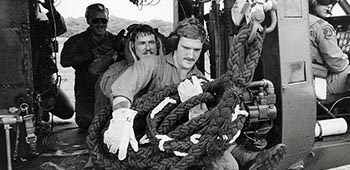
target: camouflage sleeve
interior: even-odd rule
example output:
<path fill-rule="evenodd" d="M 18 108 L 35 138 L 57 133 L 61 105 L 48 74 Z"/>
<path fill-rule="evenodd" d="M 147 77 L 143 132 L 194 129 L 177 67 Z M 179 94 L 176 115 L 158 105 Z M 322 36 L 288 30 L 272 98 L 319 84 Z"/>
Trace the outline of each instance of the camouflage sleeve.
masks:
<path fill-rule="evenodd" d="M 84 42 L 81 42 L 74 37 L 71 37 L 65 42 L 61 53 L 61 59 L 60 64 L 61 62 L 62 67 L 68 67 L 72 66 L 72 67 L 85 63 L 85 62 L 93 60 L 95 57 L 93 51 L 94 50 L 83 51 L 85 52 L 80 52 L 79 47 L 85 44 Z"/>
<path fill-rule="evenodd" d="M 336 73 L 343 71 L 349 64 L 348 57 L 346 54 L 345 55 L 337 44 L 336 34 L 334 29 L 330 24 L 326 23 L 326 24 L 322 25 L 322 29 L 317 30 L 317 37 L 319 44 L 319 50 L 321 55 L 329 70 Z"/>

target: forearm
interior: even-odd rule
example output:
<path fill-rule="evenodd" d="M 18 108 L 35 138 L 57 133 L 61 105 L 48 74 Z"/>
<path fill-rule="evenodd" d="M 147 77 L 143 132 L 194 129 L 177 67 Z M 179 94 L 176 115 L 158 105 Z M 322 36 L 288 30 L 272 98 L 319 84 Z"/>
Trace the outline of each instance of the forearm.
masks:
<path fill-rule="evenodd" d="M 343 71 L 347 68 L 349 64 L 349 60 L 344 56 L 340 56 L 342 57 L 336 58 L 328 59 L 327 64 L 328 67 L 331 72 L 335 73 L 339 73 Z"/>
<path fill-rule="evenodd" d="M 89 68 L 89 72 L 95 75 L 99 75 L 103 74 L 114 61 L 112 57 L 108 56 L 101 56 L 97 58 L 90 64 Z"/>
<path fill-rule="evenodd" d="M 61 57 L 61 64 L 63 67 L 67 67 L 79 65 L 92 60 L 95 58 L 94 54 L 91 49 L 82 53 L 79 53 L 79 50 L 76 45 L 68 43 L 69 44 L 65 44 L 62 50 Z"/>
<path fill-rule="evenodd" d="M 62 58 L 61 63 L 62 67 L 67 67 L 79 65 L 85 63 L 85 62 L 93 60 L 93 53 L 89 51 L 82 54 L 78 54 L 72 53 L 67 55 L 67 54 L 62 55 Z M 66 57 L 63 57 L 64 56 Z"/>

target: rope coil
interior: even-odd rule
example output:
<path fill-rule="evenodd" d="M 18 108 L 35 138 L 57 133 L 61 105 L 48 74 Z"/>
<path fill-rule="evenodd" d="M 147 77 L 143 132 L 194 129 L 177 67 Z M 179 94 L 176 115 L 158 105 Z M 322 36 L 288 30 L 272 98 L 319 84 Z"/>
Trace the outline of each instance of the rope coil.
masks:
<path fill-rule="evenodd" d="M 223 75 L 212 82 L 203 85 L 204 93 L 198 95 L 191 98 L 185 102 L 181 103 L 177 91 L 177 85 L 168 86 L 158 91 L 153 91 L 137 99 L 133 104 L 132 109 L 137 111 L 139 116 L 143 116 L 147 115 L 146 135 L 150 143 L 139 146 L 139 152 L 134 152 L 131 147 L 128 148 L 127 159 L 120 161 L 117 156 L 109 153 L 107 148 L 103 142 L 103 137 L 104 131 L 108 128 L 112 110 L 111 106 L 107 106 L 102 112 L 95 117 L 89 128 L 89 132 L 87 138 L 87 143 L 92 157 L 98 165 L 107 169 L 163 169 L 180 170 L 187 169 L 192 166 L 202 166 L 208 164 L 212 160 L 221 156 L 230 145 L 230 142 L 243 127 L 245 120 L 245 115 L 238 115 L 236 119 L 232 121 L 232 116 L 235 112 L 235 107 L 241 104 L 240 94 L 252 80 L 256 66 L 261 55 L 262 47 L 264 36 L 256 33 L 256 37 L 251 43 L 247 43 L 252 27 L 247 25 L 242 27 L 239 33 L 234 39 L 233 45 L 228 62 L 228 71 Z M 199 116 L 187 121 L 188 110 L 200 103 L 218 103 L 206 112 Z M 150 116 L 151 111 L 167 97 L 174 99 L 177 103 L 170 103 L 165 106 L 152 118 Z M 168 139 L 159 139 L 159 135 L 166 135 Z M 247 56 L 241 55 L 243 50 L 247 51 Z M 224 89 L 223 94 L 217 91 Z M 160 140 L 162 147 L 163 152 L 160 149 Z M 243 63 L 240 62 L 243 56 Z"/>

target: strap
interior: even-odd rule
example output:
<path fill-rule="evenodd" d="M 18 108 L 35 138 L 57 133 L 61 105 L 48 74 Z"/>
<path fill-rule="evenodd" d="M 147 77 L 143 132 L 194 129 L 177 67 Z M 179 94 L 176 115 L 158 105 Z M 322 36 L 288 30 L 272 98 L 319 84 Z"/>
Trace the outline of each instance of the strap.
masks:
<path fill-rule="evenodd" d="M 27 135 L 25 139 L 27 141 L 25 142 L 29 144 L 30 151 L 33 153 L 36 153 L 37 140 L 37 136 L 35 134 L 35 128 L 33 123 L 33 119 L 34 115 L 32 114 L 28 115 L 23 116 L 23 118 L 26 130 Z"/>

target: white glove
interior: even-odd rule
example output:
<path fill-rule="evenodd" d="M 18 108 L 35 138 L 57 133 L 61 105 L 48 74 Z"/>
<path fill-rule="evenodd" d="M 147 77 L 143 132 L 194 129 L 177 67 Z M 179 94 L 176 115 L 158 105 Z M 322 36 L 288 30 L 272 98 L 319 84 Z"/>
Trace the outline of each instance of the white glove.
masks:
<path fill-rule="evenodd" d="M 128 145 L 130 144 L 135 152 L 139 151 L 138 150 L 138 144 L 135 138 L 135 136 L 133 128 L 133 122 L 137 112 L 131 109 L 125 108 L 120 108 L 120 109 L 113 111 L 112 116 L 114 117 L 110 120 L 110 124 L 107 130 L 105 131 L 104 136 L 104 142 L 107 146 L 109 150 L 109 152 L 115 154 L 119 149 L 118 158 L 120 160 L 124 160 L 126 157 Z"/>
<path fill-rule="evenodd" d="M 187 79 L 179 84 L 178 89 L 178 91 L 181 102 L 183 102 L 187 100 L 192 97 L 201 93 L 203 93 L 202 87 L 201 86 L 201 82 L 196 76 L 192 76 L 192 83 L 191 81 Z"/>

